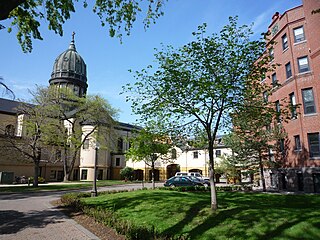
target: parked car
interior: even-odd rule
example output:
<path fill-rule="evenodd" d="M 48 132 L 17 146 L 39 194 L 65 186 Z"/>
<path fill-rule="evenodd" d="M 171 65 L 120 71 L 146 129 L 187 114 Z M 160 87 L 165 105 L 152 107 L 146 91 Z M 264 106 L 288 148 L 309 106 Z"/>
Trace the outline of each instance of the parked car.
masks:
<path fill-rule="evenodd" d="M 197 181 L 201 183 L 202 185 L 206 187 L 210 186 L 210 181 L 206 179 L 196 177 L 192 176 L 188 176 L 188 178 L 189 178 L 193 181 Z"/>
<path fill-rule="evenodd" d="M 202 176 L 199 172 L 178 172 L 174 175 L 177 176 L 190 176 L 199 178 L 200 180 L 204 180 L 209 181 L 209 178 L 207 177 Z"/>
<path fill-rule="evenodd" d="M 176 176 L 169 178 L 164 184 L 164 186 L 169 187 L 187 186 L 203 186 L 203 185 L 199 179 L 192 179 L 188 176 Z"/>

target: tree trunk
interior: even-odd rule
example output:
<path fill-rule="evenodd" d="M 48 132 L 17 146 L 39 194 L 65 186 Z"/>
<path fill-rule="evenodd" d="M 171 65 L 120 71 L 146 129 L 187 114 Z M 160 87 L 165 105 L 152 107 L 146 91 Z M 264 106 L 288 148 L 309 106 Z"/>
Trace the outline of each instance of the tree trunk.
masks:
<path fill-rule="evenodd" d="M 260 174 L 263 190 L 263 192 L 266 192 L 266 185 L 264 175 L 264 171 L 262 159 L 262 155 L 260 151 L 259 153 L 259 162 Z"/>
<path fill-rule="evenodd" d="M 69 178 L 68 180 L 68 174 L 69 176 L 68 171 L 68 166 L 67 162 L 68 156 L 68 152 L 66 148 L 64 148 L 64 157 L 63 162 L 64 174 L 64 178 L 63 182 L 68 182 Z"/>
<path fill-rule="evenodd" d="M 41 157 L 41 149 L 39 150 L 37 150 L 37 154 L 36 158 L 34 162 L 34 172 L 33 187 L 38 187 L 38 180 L 39 174 L 39 170 L 40 166 L 39 168 Z"/>
<path fill-rule="evenodd" d="M 155 188 L 154 173 L 155 166 L 154 168 L 155 164 L 155 161 L 152 161 L 152 167 L 151 165 L 152 169 L 152 187 L 153 191 Z"/>
<path fill-rule="evenodd" d="M 214 154 L 213 145 L 214 143 L 212 139 L 209 139 L 208 154 L 209 152 L 209 175 L 210 179 L 211 197 L 211 208 L 214 212 L 218 208 L 217 199 L 215 186 L 214 179 Z"/>
<path fill-rule="evenodd" d="M 71 180 L 71 172 L 73 171 L 74 167 L 74 165 L 76 161 L 78 154 L 78 149 L 74 151 L 72 158 L 72 160 L 68 169 L 67 174 L 67 178 L 70 182 Z"/>
<path fill-rule="evenodd" d="M 217 210 L 218 206 L 217 201 L 216 191 L 214 179 L 214 170 L 210 165 L 210 171 L 209 169 L 210 175 L 209 173 L 210 177 L 211 197 L 211 210 L 213 210 L 213 211 Z"/>

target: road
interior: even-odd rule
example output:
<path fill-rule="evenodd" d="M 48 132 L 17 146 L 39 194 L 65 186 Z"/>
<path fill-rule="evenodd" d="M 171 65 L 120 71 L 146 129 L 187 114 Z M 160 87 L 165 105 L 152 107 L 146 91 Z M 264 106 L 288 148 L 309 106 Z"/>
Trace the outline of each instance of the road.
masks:
<path fill-rule="evenodd" d="M 46 192 L 24 193 L 0 193 L 0 239 L 11 240 L 39 240 L 46 239 L 50 240 L 79 239 L 83 240 L 90 239 L 99 239 L 99 238 L 65 215 L 57 208 L 50 204 L 50 202 L 59 199 L 62 194 L 66 193 L 66 191 L 59 191 L 55 192 Z M 126 189 L 142 189 L 142 184 L 129 184 L 127 185 L 123 185 L 104 187 L 98 188 L 98 192 L 102 191 Z M 150 188 L 152 184 L 148 183 L 143 186 Z M 163 186 L 163 184 L 157 183 L 157 186 Z"/>

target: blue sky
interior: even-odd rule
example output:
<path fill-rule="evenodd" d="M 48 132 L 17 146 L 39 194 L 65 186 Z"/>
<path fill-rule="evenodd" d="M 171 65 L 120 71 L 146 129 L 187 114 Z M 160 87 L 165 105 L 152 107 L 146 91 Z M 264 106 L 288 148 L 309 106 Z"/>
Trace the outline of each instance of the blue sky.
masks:
<path fill-rule="evenodd" d="M 76 31 L 75 40 L 77 50 L 87 64 L 88 94 L 99 94 L 110 102 L 113 107 L 120 109 L 119 120 L 123 122 L 134 123 L 136 116 L 132 115 L 130 103 L 126 103 L 124 95 L 119 95 L 123 85 L 134 82 L 134 76 L 128 70 L 140 70 L 150 64 L 154 63 L 154 48 L 161 48 L 161 44 L 178 47 L 193 40 L 191 33 L 196 30 L 198 26 L 205 22 L 208 26 L 208 33 L 218 32 L 228 21 L 228 17 L 238 15 L 240 24 L 247 24 L 254 23 L 253 29 L 257 36 L 266 30 L 271 21 L 272 16 L 277 10 L 281 13 L 291 8 L 302 4 L 301 0 L 225 0 L 221 1 L 215 0 L 169 0 L 164 7 L 164 16 L 157 20 L 157 23 L 145 31 L 142 22 L 136 22 L 130 36 L 124 36 L 122 45 L 118 39 L 108 37 L 107 28 L 101 28 L 98 17 L 89 9 L 84 9 L 80 6 L 64 26 L 64 36 L 60 37 L 47 29 L 44 22 L 41 28 L 44 41 L 33 41 L 33 52 L 27 54 L 23 53 L 16 39 L 15 31 L 9 34 L 4 30 L 0 30 L 0 76 L 4 78 L 5 82 L 14 92 L 18 99 L 29 100 L 31 97 L 27 89 L 34 90 L 36 85 L 43 86 L 48 86 L 53 65 L 55 58 L 69 46 L 72 31 Z M 2 21 L 3 25 L 7 26 L 7 21 Z M 0 90 L 0 97 L 7 97 L 2 94 Z"/>

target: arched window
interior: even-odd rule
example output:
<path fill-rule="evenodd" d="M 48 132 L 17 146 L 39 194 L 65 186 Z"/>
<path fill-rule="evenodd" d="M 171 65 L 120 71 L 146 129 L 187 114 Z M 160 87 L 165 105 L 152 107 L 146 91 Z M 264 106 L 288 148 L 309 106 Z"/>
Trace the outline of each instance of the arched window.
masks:
<path fill-rule="evenodd" d="M 5 128 L 5 135 L 14 136 L 15 132 L 15 128 L 14 125 L 10 124 L 11 125 L 7 125 Z"/>

